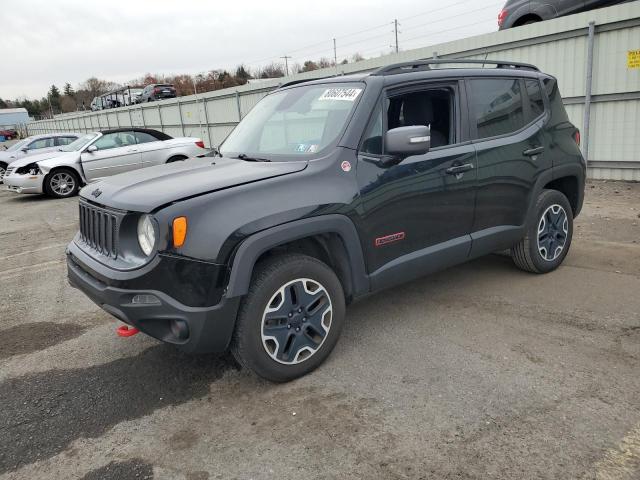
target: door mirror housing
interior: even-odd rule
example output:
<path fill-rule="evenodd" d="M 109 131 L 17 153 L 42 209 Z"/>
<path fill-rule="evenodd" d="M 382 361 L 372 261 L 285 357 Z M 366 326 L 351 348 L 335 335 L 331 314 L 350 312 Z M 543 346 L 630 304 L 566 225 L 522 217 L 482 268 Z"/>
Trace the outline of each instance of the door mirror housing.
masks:
<path fill-rule="evenodd" d="M 93 145 L 89 145 L 91 146 L 87 147 L 86 151 L 90 153 L 96 152 L 98 150 L 97 146 Z"/>
<path fill-rule="evenodd" d="M 418 126 L 411 126 L 399 127 L 388 130 L 385 135 L 385 149 L 388 154 L 398 157 L 402 159 L 412 155 L 418 155 L 425 154 L 429 151 L 430 145 L 430 126 L 416 125 Z"/>
<path fill-rule="evenodd" d="M 25 147 L 21 148 L 21 150 L 23 153 L 27 153 L 29 150 L 29 148 L 28 147 Z"/>

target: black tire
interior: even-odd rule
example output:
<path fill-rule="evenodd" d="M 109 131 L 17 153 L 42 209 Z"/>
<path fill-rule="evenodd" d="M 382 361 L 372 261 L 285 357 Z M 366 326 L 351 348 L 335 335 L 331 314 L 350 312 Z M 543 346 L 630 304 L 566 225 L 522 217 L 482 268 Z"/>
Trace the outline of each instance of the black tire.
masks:
<path fill-rule="evenodd" d="M 573 213 L 569 202 L 564 194 L 555 190 L 543 190 L 539 196 L 533 209 L 531 218 L 528 219 L 526 234 L 511 250 L 511 256 L 516 266 L 523 270 L 534 273 L 546 273 L 554 270 L 562 263 L 568 252 L 571 244 L 573 229 Z M 553 215 L 557 220 L 549 221 L 549 215 Z M 543 214 L 545 218 L 543 225 Z"/>
<path fill-rule="evenodd" d="M 44 189 L 46 194 L 55 198 L 66 198 L 71 197 L 77 194 L 81 186 L 79 175 L 73 169 L 65 168 L 58 168 L 49 173 L 44 180 Z M 68 188 L 62 190 L 59 185 L 56 185 L 56 179 L 60 179 L 65 176 L 69 179 Z"/>
<path fill-rule="evenodd" d="M 299 254 L 285 254 L 267 260 L 256 266 L 249 291 L 241 303 L 231 347 L 231 351 L 240 365 L 251 370 L 258 375 L 273 382 L 286 382 L 302 376 L 314 370 L 328 357 L 336 344 L 344 324 L 345 300 L 342 285 L 333 270 L 315 258 Z M 322 297 L 322 304 L 318 303 L 317 308 L 313 307 L 313 299 L 309 309 L 303 308 L 296 310 L 294 315 L 285 313 L 290 305 L 301 305 L 313 295 L 317 298 Z M 300 281 L 308 281 L 302 285 L 305 291 L 297 302 L 288 302 L 286 297 L 294 297 Z M 318 336 L 312 340 L 319 318 L 325 333 L 320 341 Z M 276 332 L 284 338 L 282 350 L 275 337 L 262 334 L 266 332 Z M 318 345 L 311 354 L 305 345 L 311 344 Z M 276 316 L 283 312 L 282 317 L 266 319 L 270 312 Z M 280 306 L 269 312 L 280 297 Z M 320 285 L 309 293 L 308 286 Z"/>
<path fill-rule="evenodd" d="M 6 172 L 7 164 L 3 162 L 0 162 L 0 184 L 4 183 L 3 182 L 3 178 Z"/>
<path fill-rule="evenodd" d="M 171 163 L 179 161 L 183 161 L 187 159 L 189 157 L 182 155 L 177 155 L 168 159 L 166 163 Z"/>

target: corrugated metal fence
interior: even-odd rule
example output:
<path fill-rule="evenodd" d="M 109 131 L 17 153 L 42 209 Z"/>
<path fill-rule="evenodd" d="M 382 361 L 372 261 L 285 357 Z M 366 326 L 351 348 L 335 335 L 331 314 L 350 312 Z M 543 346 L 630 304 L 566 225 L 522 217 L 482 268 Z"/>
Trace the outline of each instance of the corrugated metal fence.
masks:
<path fill-rule="evenodd" d="M 429 57 L 450 58 L 499 59 L 532 63 L 544 71 L 557 77 L 567 110 L 572 121 L 583 132 L 583 150 L 588 146 L 589 172 L 593 178 L 640 180 L 640 69 L 627 67 L 627 53 L 640 48 L 640 1 L 624 4 L 525 26 L 393 54 L 352 64 L 265 81 L 260 83 L 157 102 L 96 112 L 70 114 L 28 124 L 29 134 L 59 131 L 86 131 L 131 126 L 142 126 L 159 129 L 173 136 L 195 136 L 203 138 L 208 145 L 219 145 L 244 115 L 265 95 L 284 81 L 366 71 L 392 63 Z M 588 82 L 589 58 L 592 58 L 592 80 Z M 588 139 L 585 130 L 585 108 L 588 109 Z M 590 54 L 589 22 L 593 22 Z"/>

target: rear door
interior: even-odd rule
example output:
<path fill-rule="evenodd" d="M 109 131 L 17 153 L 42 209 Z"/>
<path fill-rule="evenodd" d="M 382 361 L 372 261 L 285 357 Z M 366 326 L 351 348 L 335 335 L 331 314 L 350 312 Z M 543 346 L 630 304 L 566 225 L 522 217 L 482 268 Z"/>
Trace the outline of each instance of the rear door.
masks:
<path fill-rule="evenodd" d="M 480 255 L 510 246 L 521 237 L 534 185 L 540 174 L 552 166 L 549 155 L 545 154 L 544 140 L 541 130 L 544 119 L 544 110 L 539 80 L 510 77 L 494 78 L 485 77 L 468 80 L 471 134 L 476 148 L 478 171 L 478 183 L 475 215 L 472 231 L 473 244 L 472 255 Z"/>
<path fill-rule="evenodd" d="M 137 169 L 141 167 L 141 155 L 138 149 L 133 131 L 124 131 L 104 134 L 91 144 L 98 148 L 96 151 L 90 152 L 86 150 L 82 152 L 81 157 L 82 166 L 88 181 L 93 181 L 103 177 L 109 176 Z"/>

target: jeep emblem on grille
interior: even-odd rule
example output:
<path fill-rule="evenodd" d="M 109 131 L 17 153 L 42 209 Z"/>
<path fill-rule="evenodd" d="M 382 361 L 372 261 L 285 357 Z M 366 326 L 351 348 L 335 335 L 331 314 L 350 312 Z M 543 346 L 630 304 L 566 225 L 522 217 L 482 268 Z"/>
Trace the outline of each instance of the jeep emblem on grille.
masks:
<path fill-rule="evenodd" d="M 102 192 L 99 188 L 90 193 L 96 198 L 98 198 L 102 193 Z"/>

